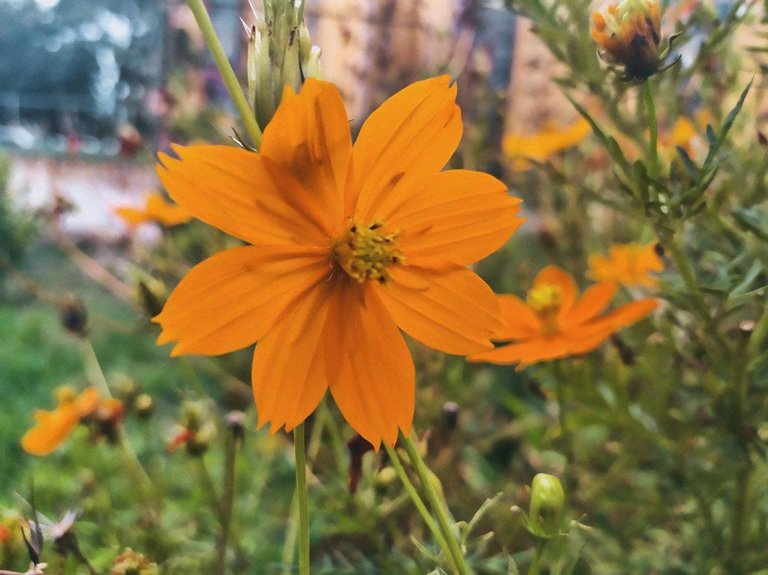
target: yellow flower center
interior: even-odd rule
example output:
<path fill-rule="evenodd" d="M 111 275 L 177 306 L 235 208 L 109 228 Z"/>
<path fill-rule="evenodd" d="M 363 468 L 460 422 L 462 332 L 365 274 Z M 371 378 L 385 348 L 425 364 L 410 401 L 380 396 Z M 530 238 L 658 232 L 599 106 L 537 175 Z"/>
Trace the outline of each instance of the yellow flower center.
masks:
<path fill-rule="evenodd" d="M 543 283 L 532 288 L 527 295 L 527 304 L 536 314 L 542 322 L 543 327 L 545 334 L 551 334 L 557 332 L 557 317 L 562 301 L 562 291 L 561 287 L 555 284 Z"/>
<path fill-rule="evenodd" d="M 333 256 L 336 263 L 352 278 L 360 283 L 371 278 L 383 284 L 390 280 L 390 276 L 387 267 L 404 263 L 404 258 L 402 251 L 398 249 L 396 239 L 400 232 L 382 233 L 382 222 L 373 222 L 365 225 L 355 223 L 336 242 L 333 247 Z"/>
<path fill-rule="evenodd" d="M 70 403 L 74 403 L 77 397 L 77 393 L 73 387 L 64 385 L 66 386 L 61 386 L 55 390 L 55 395 L 58 403 L 61 404 Z"/>

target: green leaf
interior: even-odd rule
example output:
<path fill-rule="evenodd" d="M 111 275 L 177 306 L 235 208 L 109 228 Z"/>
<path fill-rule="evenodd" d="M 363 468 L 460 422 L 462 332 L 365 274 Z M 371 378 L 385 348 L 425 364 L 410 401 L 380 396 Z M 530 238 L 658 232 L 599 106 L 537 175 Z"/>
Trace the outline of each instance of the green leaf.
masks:
<path fill-rule="evenodd" d="M 676 149 L 679 156 L 688 173 L 689 177 L 695 180 L 699 177 L 699 168 L 695 162 L 691 159 L 687 151 L 681 146 L 677 146 Z"/>
<path fill-rule="evenodd" d="M 768 242 L 768 214 L 756 207 L 750 208 L 740 208 L 734 211 L 732 215 L 741 228 L 752 233 L 762 240 Z"/>

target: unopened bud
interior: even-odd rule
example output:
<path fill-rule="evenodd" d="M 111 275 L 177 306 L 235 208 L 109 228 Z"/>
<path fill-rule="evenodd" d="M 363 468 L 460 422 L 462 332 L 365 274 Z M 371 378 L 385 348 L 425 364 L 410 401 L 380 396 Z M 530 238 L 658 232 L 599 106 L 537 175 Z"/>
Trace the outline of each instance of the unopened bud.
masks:
<path fill-rule="evenodd" d="M 88 335 L 87 320 L 87 311 L 81 299 L 73 294 L 67 294 L 60 303 L 59 308 L 61 322 L 64 328 L 71 333 L 80 337 L 85 337 Z"/>
<path fill-rule="evenodd" d="M 563 525 L 565 516 L 565 495 L 561 483 L 557 477 L 547 474 L 539 473 L 534 477 L 531 487 L 531 500 L 526 526 L 530 533 L 540 538 L 550 538 L 559 534 Z"/>
<path fill-rule="evenodd" d="M 216 435 L 217 431 L 216 426 L 210 421 L 208 421 L 203 424 L 199 430 L 191 435 L 186 444 L 186 448 L 189 455 L 196 456 L 201 456 L 207 451 Z"/>
<path fill-rule="evenodd" d="M 243 440 L 245 436 L 245 420 L 246 416 L 244 412 L 239 410 L 233 410 L 226 414 L 225 421 L 227 426 L 235 439 L 239 441 Z"/>
<path fill-rule="evenodd" d="M 148 419 L 153 413 L 155 409 L 155 404 L 153 398 L 144 392 L 136 397 L 133 404 L 137 417 L 142 420 Z"/>
<path fill-rule="evenodd" d="M 258 123 L 263 130 L 273 116 L 279 104 L 286 85 L 298 93 L 305 78 L 322 76 L 319 63 L 320 49 L 312 44 L 309 32 L 303 21 L 303 10 L 291 0 L 277 0 L 264 3 L 264 16 L 254 13 L 257 23 L 249 28 L 246 24 L 248 39 L 247 64 L 246 62 L 248 94 Z"/>
<path fill-rule="evenodd" d="M 116 557 L 109 575 L 157 575 L 159 571 L 157 564 L 151 561 L 141 553 L 137 553 L 128 547 L 125 551 Z"/>

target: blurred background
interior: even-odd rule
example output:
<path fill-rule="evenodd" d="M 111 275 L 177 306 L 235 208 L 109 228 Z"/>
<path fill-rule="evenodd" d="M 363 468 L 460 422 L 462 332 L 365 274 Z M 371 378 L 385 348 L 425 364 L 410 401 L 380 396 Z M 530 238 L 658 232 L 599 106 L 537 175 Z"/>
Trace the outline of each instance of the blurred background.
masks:
<path fill-rule="evenodd" d="M 249 382 L 252 349 L 216 357 L 168 358 L 168 349 L 156 346 L 157 327 L 149 321 L 190 266 L 237 241 L 198 221 L 163 221 L 167 213 L 146 214 L 148 195 L 162 191 L 155 173 L 156 156 L 173 142 L 233 144 L 239 121 L 186 3 L 179 0 L 0 0 L 0 527 L 34 479 L 39 507 L 50 513 L 78 508 L 86 518 L 79 533 L 91 549 L 101 549 L 98 565 L 107 565 L 124 541 L 153 550 L 158 561 L 177 556 L 199 562 L 166 572 L 195 573 L 211 550 L 217 527 L 198 453 L 185 459 L 168 453 L 185 404 L 212 401 L 222 430 L 225 411 L 246 410 L 248 436 L 256 436 Z M 466 130 L 450 166 L 491 172 L 524 200 L 526 222 L 505 248 L 477 268 L 498 292 L 523 294 L 534 274 L 555 261 L 585 284 L 587 257 L 617 242 L 659 239 L 627 207 L 609 156 L 560 91 L 558 82 L 619 141 L 631 162 L 641 157 L 646 128 L 634 87 L 607 69 L 589 35 L 590 10 L 608 2 L 555 1 L 566 10 L 537 31 L 511 7 L 553 4 L 505 0 L 306 0 L 306 20 L 326 78 L 340 87 L 353 133 L 386 97 L 413 81 L 441 73 L 455 77 Z M 717 538 L 731 501 L 719 490 L 735 450 L 721 440 L 700 387 L 711 380 L 705 353 L 672 317 L 663 332 L 649 323 L 574 366 L 568 385 L 579 463 L 571 479 L 582 488 L 571 496 L 575 519 L 586 513 L 599 543 L 588 549 L 604 567 L 575 573 L 729 573 L 699 568 L 721 551 L 700 533 Z M 475 365 L 413 345 L 418 377 L 416 429 L 430 431 L 430 448 L 459 518 L 471 518 L 485 497 L 500 501 L 489 516 L 498 538 L 488 544 L 486 573 L 508 573 L 499 550 L 528 553 L 522 526 L 507 510 L 525 498 L 525 486 L 535 472 L 563 470 L 566 458 L 553 400 L 555 372 Z M 768 51 L 764 0 L 672 0 L 664 3 L 663 37 L 684 30 L 670 61 L 679 56 L 682 64 L 658 75 L 659 145 L 674 185 L 686 190 L 693 160 L 703 161 L 711 138 L 706 126 L 721 127 L 746 83 L 756 80 L 723 165 L 723 205 L 746 189 L 759 206 L 768 167 Z M 379 457 L 367 456 L 359 496 L 349 493 L 349 429 L 334 411 L 323 416 L 335 436 L 317 446 L 313 471 L 320 479 L 318 546 L 352 558 L 347 572 L 336 557 L 322 573 L 423 573 L 422 564 L 392 552 L 416 530 L 395 485 L 383 482 Z M 93 442 L 85 429 L 51 458 L 24 455 L 19 444 L 37 409 L 52 409 L 57 387 L 94 384 L 93 355 L 130 412 L 124 424 L 150 474 L 169 483 L 164 521 L 136 509 L 131 476 L 114 471 L 117 458 L 105 441 Z M 294 477 L 289 436 L 259 432 L 240 461 L 240 515 L 249 530 L 237 557 L 278 565 Z M 206 3 L 228 57 L 244 80 L 247 30 L 256 18 L 249 0 L 210 0 Z M 711 290 L 744 273 L 724 265 L 752 266 L 731 254 L 743 248 L 717 227 L 693 256 L 707 274 L 731 273 Z M 705 449 L 691 458 L 691 446 L 720 445 L 717 460 Z M 672 358 L 681 341 L 691 349 L 687 363 Z M 132 401 L 141 394 L 152 400 L 140 413 Z M 669 386 L 664 394 L 648 393 L 649 381 Z M 135 208 L 137 220 L 118 215 L 117 208 Z M 757 308 L 764 294 L 741 294 Z M 207 457 L 218 465 L 223 456 L 213 446 Z M 25 567 L 28 557 L 20 551 L 12 560 Z M 688 517 L 700 507 L 703 519 L 695 524 Z M 702 477 L 698 492 L 682 486 Z M 762 544 L 754 562 L 768 563 Z M 635 352 L 647 362 L 630 369 Z M 621 571 L 631 550 L 634 569 Z M 745 6 L 755 9 L 749 19 L 740 17 Z M 161 537 L 142 522 L 162 527 Z M 757 266 L 742 289 L 761 273 Z"/>

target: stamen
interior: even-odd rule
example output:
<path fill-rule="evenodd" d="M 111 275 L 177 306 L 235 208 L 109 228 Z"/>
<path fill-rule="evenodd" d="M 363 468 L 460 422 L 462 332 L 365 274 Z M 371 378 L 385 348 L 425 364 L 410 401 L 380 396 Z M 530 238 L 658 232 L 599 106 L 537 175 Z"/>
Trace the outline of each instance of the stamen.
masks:
<path fill-rule="evenodd" d="M 545 333 L 555 333 L 557 330 L 557 316 L 560 310 L 562 299 L 562 290 L 559 285 L 546 283 L 542 283 L 532 288 L 527 295 L 527 304 L 536 314 L 542 323 Z"/>
<path fill-rule="evenodd" d="M 333 246 L 333 257 L 338 266 L 353 279 L 360 283 L 370 279 L 377 281 L 383 284 L 390 280 L 389 266 L 404 264 L 404 258 L 402 252 L 398 249 L 396 240 L 400 230 L 389 233 L 382 233 L 383 222 L 376 221 L 366 225 L 355 223 L 349 229 Z"/>

